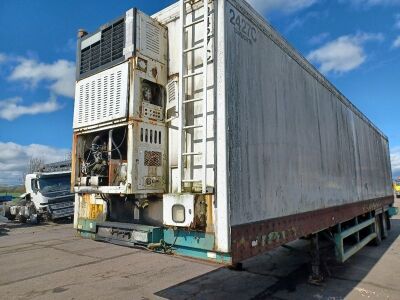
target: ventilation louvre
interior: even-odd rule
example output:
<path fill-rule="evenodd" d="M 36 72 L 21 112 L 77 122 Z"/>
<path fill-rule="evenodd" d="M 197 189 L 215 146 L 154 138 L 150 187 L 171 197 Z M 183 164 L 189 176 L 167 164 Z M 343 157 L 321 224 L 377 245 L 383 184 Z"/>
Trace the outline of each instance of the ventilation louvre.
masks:
<path fill-rule="evenodd" d="M 145 42 L 146 48 L 147 50 L 152 52 L 155 57 L 158 57 L 160 54 L 160 28 L 156 26 L 149 22 L 146 22 L 146 27 Z"/>
<path fill-rule="evenodd" d="M 81 47 L 83 47 L 80 52 L 80 60 L 79 75 L 82 76 L 89 72 L 97 70 L 101 67 L 120 59 L 123 58 L 123 51 L 125 43 L 125 19 L 123 18 L 93 35 L 82 41 Z"/>
<path fill-rule="evenodd" d="M 124 63 L 80 81 L 76 84 L 74 128 L 77 128 L 94 125 L 104 122 L 127 117 L 127 102 L 128 80 L 128 63 Z"/>
<path fill-rule="evenodd" d="M 169 119 L 174 118 L 172 117 L 177 117 L 178 113 L 179 113 L 177 104 L 178 102 L 178 82 L 177 80 L 173 80 L 169 82 L 168 81 L 166 88 L 167 99 L 166 108 L 166 118 Z"/>

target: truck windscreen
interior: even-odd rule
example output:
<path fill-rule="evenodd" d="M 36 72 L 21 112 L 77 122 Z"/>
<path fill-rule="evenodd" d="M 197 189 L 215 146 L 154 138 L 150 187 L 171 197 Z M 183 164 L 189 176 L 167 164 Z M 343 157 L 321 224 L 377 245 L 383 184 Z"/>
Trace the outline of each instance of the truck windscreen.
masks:
<path fill-rule="evenodd" d="M 48 193 L 65 191 L 69 191 L 70 187 L 70 175 L 65 175 L 67 176 L 47 177 L 43 177 L 39 179 L 39 187 L 41 192 L 44 193 Z"/>

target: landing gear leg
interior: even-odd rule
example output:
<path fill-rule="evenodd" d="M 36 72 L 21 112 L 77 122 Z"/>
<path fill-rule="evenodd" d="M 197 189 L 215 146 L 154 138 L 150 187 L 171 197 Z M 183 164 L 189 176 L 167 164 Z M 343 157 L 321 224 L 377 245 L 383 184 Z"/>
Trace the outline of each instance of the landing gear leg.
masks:
<path fill-rule="evenodd" d="M 321 261 L 320 257 L 319 244 L 318 233 L 312 235 L 310 241 L 311 264 L 311 274 L 309 277 L 309 283 L 317 285 L 320 285 L 324 279 L 321 270 Z"/>

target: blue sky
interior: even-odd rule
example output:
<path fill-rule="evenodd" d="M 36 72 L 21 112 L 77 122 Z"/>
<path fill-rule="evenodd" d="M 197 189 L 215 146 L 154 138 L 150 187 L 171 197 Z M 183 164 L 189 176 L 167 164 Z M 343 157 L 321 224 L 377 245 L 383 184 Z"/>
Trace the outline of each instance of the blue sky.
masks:
<path fill-rule="evenodd" d="M 71 146 L 74 84 L 75 41 L 78 28 L 84 28 L 90 32 L 102 24 L 122 14 L 131 7 L 137 7 L 149 15 L 176 1 L 131 1 L 87 0 L 83 1 L 17 0 L 0 0 L 0 184 L 17 182 L 30 156 L 41 157 L 47 161 L 63 159 Z M 399 96 L 400 80 L 400 0 L 248 0 L 296 48 L 313 63 L 363 112 L 389 137 L 392 154 L 392 168 L 400 176 L 400 101 Z"/>

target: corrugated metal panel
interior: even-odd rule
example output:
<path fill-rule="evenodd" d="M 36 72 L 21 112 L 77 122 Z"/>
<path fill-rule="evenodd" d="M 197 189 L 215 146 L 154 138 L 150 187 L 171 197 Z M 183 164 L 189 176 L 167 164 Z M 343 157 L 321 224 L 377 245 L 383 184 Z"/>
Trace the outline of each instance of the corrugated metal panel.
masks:
<path fill-rule="evenodd" d="M 228 2 L 225 12 L 227 38 L 226 53 L 228 137 L 229 168 L 228 181 L 230 202 L 231 225 L 242 224 L 365 200 L 391 195 L 390 180 L 390 166 L 388 162 L 388 144 L 385 136 L 345 98 L 282 39 L 243 2 L 231 0 L 237 8 Z"/>
<path fill-rule="evenodd" d="M 119 65 L 80 81 L 76 84 L 75 103 L 73 128 L 77 128 L 94 125 L 99 123 L 122 118 L 127 116 L 128 82 L 128 61 L 126 63 Z"/>

